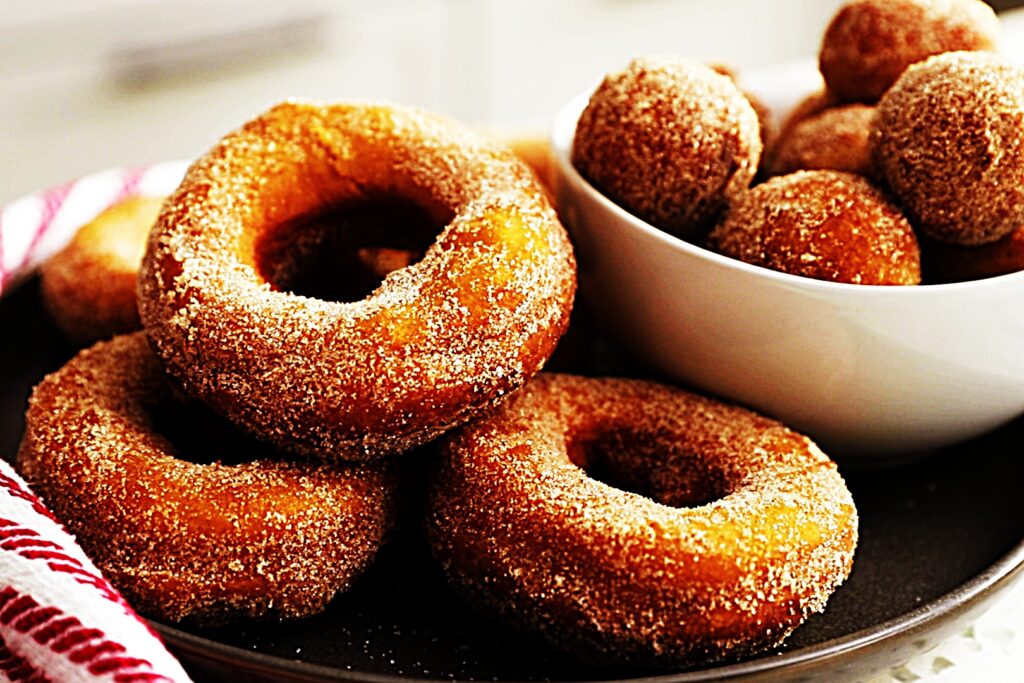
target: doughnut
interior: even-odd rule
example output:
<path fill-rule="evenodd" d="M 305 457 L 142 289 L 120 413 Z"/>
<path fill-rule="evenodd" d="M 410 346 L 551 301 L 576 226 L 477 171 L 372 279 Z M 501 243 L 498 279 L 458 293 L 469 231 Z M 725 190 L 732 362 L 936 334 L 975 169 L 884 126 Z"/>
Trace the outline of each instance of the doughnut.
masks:
<path fill-rule="evenodd" d="M 875 102 L 894 83 L 907 67 L 932 55 L 952 51 L 996 51 L 1001 31 L 1000 22 L 992 9 L 980 0 L 853 0 L 842 7 L 826 29 L 819 57 L 819 67 L 829 90 L 843 101 Z"/>
<path fill-rule="evenodd" d="M 51 318 L 67 337 L 82 344 L 141 328 L 136 303 L 136 280 L 148 233 L 158 214 L 164 198 L 152 197 L 132 197 L 113 205 L 77 231 L 69 244 L 42 265 L 40 273 L 41 299 Z"/>
<path fill-rule="evenodd" d="M 519 134 L 517 135 L 505 135 L 501 139 L 515 154 L 531 168 L 544 190 L 549 200 L 553 199 L 554 178 L 555 172 L 553 154 L 547 138 L 542 135 Z"/>
<path fill-rule="evenodd" d="M 838 171 L 815 170 L 774 177 L 752 189 L 732 204 L 721 222 L 709 236 L 708 246 L 719 253 L 752 264 L 796 275 L 828 281 L 869 285 L 912 285 L 921 283 L 920 250 L 913 229 L 898 207 L 863 177 Z"/>
<path fill-rule="evenodd" d="M 631 213 L 663 230 L 687 240 L 702 240 L 727 201 L 749 186 L 757 170 L 762 148 L 757 114 L 732 80 L 697 62 L 669 57 L 646 57 L 633 60 L 625 70 L 608 75 L 592 95 L 577 124 L 571 157 L 573 165 L 596 189 Z"/>
<path fill-rule="evenodd" d="M 489 142 L 449 120 L 416 109 L 373 105 L 283 102 L 226 137 L 187 171 L 181 186 L 170 197 L 151 234 L 140 273 L 139 309 L 146 332 L 169 372 L 187 392 L 250 433 L 290 452 L 329 460 L 364 460 L 411 449 L 490 409 L 541 369 L 566 327 L 575 290 L 575 263 L 568 237 L 529 169 L 506 148 Z M 302 248 L 305 239 L 321 245 L 325 225 L 337 224 L 332 239 L 343 241 L 350 228 L 366 239 L 374 216 L 382 212 L 387 223 L 409 223 L 416 234 L 404 236 L 424 253 L 415 263 L 391 272 L 373 289 L 343 301 L 291 290 L 297 275 L 309 279 L 279 247 L 297 239 L 298 250 L 331 258 L 330 249 Z"/>
<path fill-rule="evenodd" d="M 780 128 L 778 140 L 788 135 L 793 126 L 832 107 L 836 106 L 840 103 L 830 91 L 820 90 L 809 95 L 799 101 L 783 120 Z"/>
<path fill-rule="evenodd" d="M 921 240 L 921 252 L 923 276 L 927 282 L 944 283 L 982 279 L 1024 270 L 1024 227 L 1020 227 L 998 241 L 975 247 L 967 247 L 943 243 L 925 238 Z"/>
<path fill-rule="evenodd" d="M 870 142 L 876 168 L 905 209 L 914 226 L 933 239 L 961 245 L 978 245 L 999 240 L 1024 223 L 1024 184 L 1021 180 L 1024 163 L 1024 68 L 1007 63 L 995 55 L 977 52 L 953 52 L 936 56 L 910 67 L 879 102 Z"/>
<path fill-rule="evenodd" d="M 778 644 L 809 615 L 823 610 L 829 596 L 850 573 L 857 536 L 857 511 L 836 466 L 810 440 L 752 412 L 647 381 L 541 374 L 495 413 L 446 437 L 430 494 L 427 528 L 432 550 L 454 586 L 466 596 L 520 628 L 534 629 L 555 645 L 586 659 L 656 666 L 684 666 L 744 655 Z"/>
<path fill-rule="evenodd" d="M 869 142 L 869 138 L 874 111 L 872 106 L 855 103 L 825 109 L 794 124 L 778 142 L 768 162 L 769 175 L 783 175 L 799 170 L 828 169 L 849 172 L 871 177 L 873 171 Z"/>
<path fill-rule="evenodd" d="M 269 449 L 225 428 L 221 419 L 178 404 L 142 331 L 96 344 L 44 379 L 33 392 L 26 417 L 26 429 L 17 457 L 17 468 L 100 569 L 137 609 L 163 620 L 215 623 L 242 617 L 296 618 L 320 612 L 334 595 L 346 589 L 373 558 L 396 514 L 395 474 L 376 465 L 339 466 L 282 461 Z M 185 423 L 195 432 L 190 441 L 177 436 Z M 238 452 L 247 454 L 244 462 L 220 462 Z"/>
<path fill-rule="evenodd" d="M 763 178 L 769 175 L 768 171 L 772 165 L 773 158 L 781 141 L 787 138 L 795 126 L 804 120 L 813 116 L 829 108 L 839 104 L 834 95 L 825 89 L 811 93 L 802 99 L 784 116 L 776 134 L 773 138 L 773 144 L 765 148 L 761 163 L 761 174 Z"/>

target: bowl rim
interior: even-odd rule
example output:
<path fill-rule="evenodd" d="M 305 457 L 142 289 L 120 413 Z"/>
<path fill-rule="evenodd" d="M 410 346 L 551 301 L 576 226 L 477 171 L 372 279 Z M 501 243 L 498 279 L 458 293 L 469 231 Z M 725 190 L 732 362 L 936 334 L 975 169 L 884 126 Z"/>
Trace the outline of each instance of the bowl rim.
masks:
<path fill-rule="evenodd" d="M 874 298 L 881 297 L 920 297 L 939 292 L 978 294 L 1015 286 L 1024 286 L 1024 270 L 985 278 L 956 282 L 904 286 L 860 284 L 826 281 L 787 273 L 733 259 L 677 237 L 632 214 L 597 190 L 571 163 L 571 154 L 576 124 L 593 92 L 592 88 L 573 96 L 558 111 L 549 130 L 549 138 L 555 163 L 559 172 L 568 182 L 572 190 L 582 192 L 589 201 L 596 204 L 635 231 L 669 248 L 718 267 L 751 277 L 767 279 L 781 286 L 799 288 L 825 295 Z"/>

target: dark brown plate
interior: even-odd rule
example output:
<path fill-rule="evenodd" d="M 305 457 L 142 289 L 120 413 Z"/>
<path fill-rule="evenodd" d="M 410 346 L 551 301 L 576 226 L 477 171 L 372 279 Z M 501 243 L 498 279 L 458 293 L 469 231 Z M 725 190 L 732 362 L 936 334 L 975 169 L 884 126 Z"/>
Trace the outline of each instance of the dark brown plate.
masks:
<path fill-rule="evenodd" d="M 748 660 L 691 672 L 655 672 L 597 667 L 569 660 L 532 638 L 512 632 L 461 604 L 447 586 L 426 550 L 415 524 L 408 524 L 351 592 L 335 600 L 324 615 L 296 622 L 246 624 L 207 630 L 156 624 L 172 648 L 200 680 L 307 681 L 406 681 L 410 679 L 522 681 L 533 680 L 588 681 L 644 678 L 652 682 L 756 679 L 851 678 L 869 675 L 926 650 L 970 623 L 1019 577 L 1024 560 L 1024 506 L 1020 505 L 1019 482 L 1024 480 L 1024 420 L 1018 420 L 999 431 L 920 461 L 890 470 L 844 471 L 861 514 L 861 540 L 852 577 L 832 598 L 825 613 L 810 620 L 779 650 Z M 20 439 L 25 401 L 32 385 L 74 353 L 59 337 L 41 311 L 35 282 L 28 282 L 0 303 L 0 454 L 11 459 Z M 619 371 L 607 351 L 580 341 L 588 336 L 578 330 L 567 344 L 588 370 Z M 564 351 L 558 365 L 573 367 Z"/>

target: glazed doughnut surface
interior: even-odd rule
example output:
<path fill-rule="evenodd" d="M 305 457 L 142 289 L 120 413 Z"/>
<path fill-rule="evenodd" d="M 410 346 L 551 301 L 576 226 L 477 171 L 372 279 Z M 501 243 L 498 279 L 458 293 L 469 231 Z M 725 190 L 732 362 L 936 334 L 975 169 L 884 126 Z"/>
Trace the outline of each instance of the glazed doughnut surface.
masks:
<path fill-rule="evenodd" d="M 412 448 L 490 408 L 540 370 L 566 327 L 575 287 L 575 265 L 567 236 L 528 168 L 507 151 L 444 119 L 418 110 L 361 104 L 320 105 L 289 102 L 277 106 L 226 137 L 192 167 L 162 213 L 150 240 L 140 276 L 140 312 L 145 328 L 169 370 L 189 392 L 252 433 L 290 451 L 332 459 L 365 459 Z M 367 298 L 354 302 L 326 301 L 282 291 L 262 275 L 256 254 L 277 228 L 301 217 L 392 197 L 417 204 L 444 227 L 421 261 L 388 274 Z"/>
<path fill-rule="evenodd" d="M 432 548 L 456 587 L 520 627 L 539 630 L 546 638 L 588 659 L 677 666 L 747 654 L 779 643 L 810 614 L 822 611 L 830 594 L 849 575 L 857 536 L 857 515 L 852 498 L 835 466 L 810 440 L 751 412 L 650 382 L 541 375 L 488 418 L 464 427 L 446 440 L 427 517 Z M 621 489 L 587 475 L 615 480 Z"/>
<path fill-rule="evenodd" d="M 26 430 L 18 455 L 18 468 L 49 507 L 72 532 L 91 559 L 136 608 L 158 618 L 175 621 L 187 617 L 202 622 L 217 622 L 240 616 L 293 618 L 318 613 L 335 594 L 344 590 L 372 559 L 394 519 L 396 504 L 394 473 L 374 466 L 346 467 L 263 459 L 235 464 L 190 462 L 181 458 L 177 447 L 154 424 L 174 403 L 169 385 L 142 332 L 95 344 L 45 379 L 33 392 L 26 418 Z M 252 444 L 234 442 L 233 450 L 252 448 Z"/>

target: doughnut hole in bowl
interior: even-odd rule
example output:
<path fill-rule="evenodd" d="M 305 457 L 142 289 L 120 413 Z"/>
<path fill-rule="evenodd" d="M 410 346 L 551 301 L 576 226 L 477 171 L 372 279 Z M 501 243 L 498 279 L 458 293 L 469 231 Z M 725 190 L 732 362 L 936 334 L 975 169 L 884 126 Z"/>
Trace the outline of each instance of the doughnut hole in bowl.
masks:
<path fill-rule="evenodd" d="M 556 165 L 555 188 L 559 209 L 576 245 L 582 301 L 609 335 L 630 357 L 669 380 L 754 408 L 812 436 L 831 456 L 853 465 L 882 466 L 914 458 L 983 433 L 1024 414 L 1024 271 L 968 282 L 910 287 L 872 286 L 828 282 L 786 274 L 734 260 L 677 238 L 630 214 L 591 186 L 570 163 L 576 122 L 590 97 L 587 92 L 568 102 L 556 117 L 551 133 Z M 805 92 L 779 90 L 805 79 L 766 72 L 764 97 L 780 112 L 796 104 Z"/>

